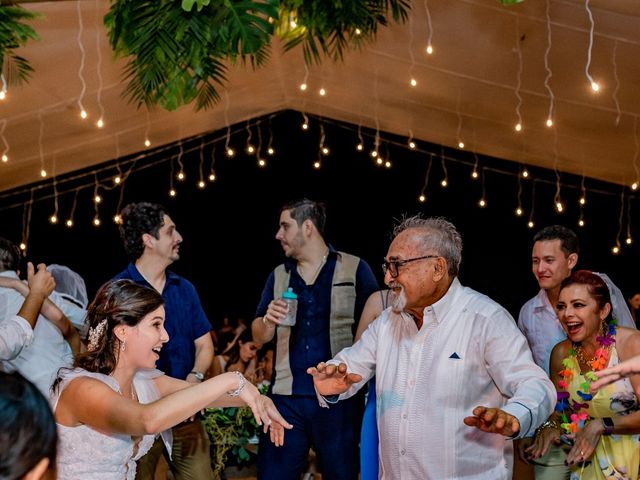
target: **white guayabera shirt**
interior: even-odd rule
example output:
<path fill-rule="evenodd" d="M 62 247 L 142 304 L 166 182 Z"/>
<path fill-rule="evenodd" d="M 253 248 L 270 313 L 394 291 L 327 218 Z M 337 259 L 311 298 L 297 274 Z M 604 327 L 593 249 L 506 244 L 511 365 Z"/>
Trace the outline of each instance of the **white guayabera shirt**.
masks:
<path fill-rule="evenodd" d="M 513 445 L 511 439 L 498 434 L 490 434 L 464 424 L 463 420 L 477 406 L 498 407 L 516 417 L 521 427 L 518 437 L 524 436 L 546 420 L 552 411 L 556 401 L 555 389 L 543 370 L 534 363 L 526 340 L 507 311 L 488 297 L 463 286 L 455 278 L 446 295 L 424 311 L 424 322 L 420 331 L 409 314 L 395 314 L 388 308 L 369 327 L 357 343 L 339 353 L 330 363 L 346 362 L 349 371 L 363 376 L 363 381 L 351 387 L 340 399 L 350 397 L 372 377 L 376 374 L 377 408 L 377 423 L 379 431 L 380 473 L 382 479 L 426 479 L 511 480 L 513 464 Z"/>

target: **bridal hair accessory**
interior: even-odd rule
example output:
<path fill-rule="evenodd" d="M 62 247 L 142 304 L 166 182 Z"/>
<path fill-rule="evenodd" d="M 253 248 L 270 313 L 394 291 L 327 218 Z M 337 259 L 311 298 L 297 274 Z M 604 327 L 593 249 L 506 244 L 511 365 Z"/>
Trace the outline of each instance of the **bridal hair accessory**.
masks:
<path fill-rule="evenodd" d="M 88 348 L 87 346 L 88 351 L 93 351 L 97 350 L 99 344 L 104 333 L 106 329 L 107 323 L 107 319 L 105 318 L 94 328 L 89 328 L 88 338 L 89 340 Z"/>

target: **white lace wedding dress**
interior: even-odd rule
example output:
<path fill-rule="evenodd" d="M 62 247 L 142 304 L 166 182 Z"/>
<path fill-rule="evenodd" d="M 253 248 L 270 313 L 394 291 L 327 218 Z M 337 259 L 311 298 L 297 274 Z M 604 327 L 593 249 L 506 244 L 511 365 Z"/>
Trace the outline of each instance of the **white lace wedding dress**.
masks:
<path fill-rule="evenodd" d="M 135 440 L 130 435 L 116 434 L 106 434 L 85 425 L 69 427 L 57 423 L 59 440 L 57 462 L 58 480 L 90 479 L 95 480 L 135 480 L 136 461 L 149 451 L 154 442 L 154 435 L 146 435 Z M 61 372 L 62 380 L 55 392 L 51 394 L 50 402 L 54 413 L 61 393 L 71 380 L 84 376 L 94 378 L 103 382 L 120 394 L 120 387 L 114 377 L 77 368 L 75 370 Z M 134 378 L 134 387 L 140 403 L 149 403 L 159 398 L 159 394 L 152 379 L 163 374 L 159 370 L 138 371 Z M 171 437 L 170 430 L 161 434 L 170 452 L 171 450 Z"/>

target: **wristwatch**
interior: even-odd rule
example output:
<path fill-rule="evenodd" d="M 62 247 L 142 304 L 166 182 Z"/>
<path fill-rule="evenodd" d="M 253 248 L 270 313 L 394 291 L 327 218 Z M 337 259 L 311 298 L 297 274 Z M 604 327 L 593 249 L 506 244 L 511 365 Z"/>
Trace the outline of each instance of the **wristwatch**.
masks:
<path fill-rule="evenodd" d="M 197 380 L 201 382 L 203 381 L 205 377 L 203 372 L 195 371 L 191 371 L 190 374 L 193 374 Z"/>
<path fill-rule="evenodd" d="M 604 428 L 603 435 L 608 436 L 612 434 L 613 434 L 614 425 L 613 421 L 611 417 L 605 417 L 601 418 Z"/>

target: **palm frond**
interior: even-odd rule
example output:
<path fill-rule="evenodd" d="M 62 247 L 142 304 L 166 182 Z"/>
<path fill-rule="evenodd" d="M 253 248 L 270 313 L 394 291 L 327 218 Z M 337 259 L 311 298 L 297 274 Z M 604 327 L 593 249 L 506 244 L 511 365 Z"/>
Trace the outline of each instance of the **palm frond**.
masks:
<path fill-rule="evenodd" d="M 5 76 L 9 85 L 17 85 L 27 81 L 33 70 L 28 61 L 24 58 L 15 54 L 15 51 L 18 47 L 23 46 L 30 40 L 37 40 L 39 37 L 33 28 L 22 22 L 34 19 L 40 17 L 36 13 L 29 11 L 19 6 L 0 4 L 0 70 Z"/>

